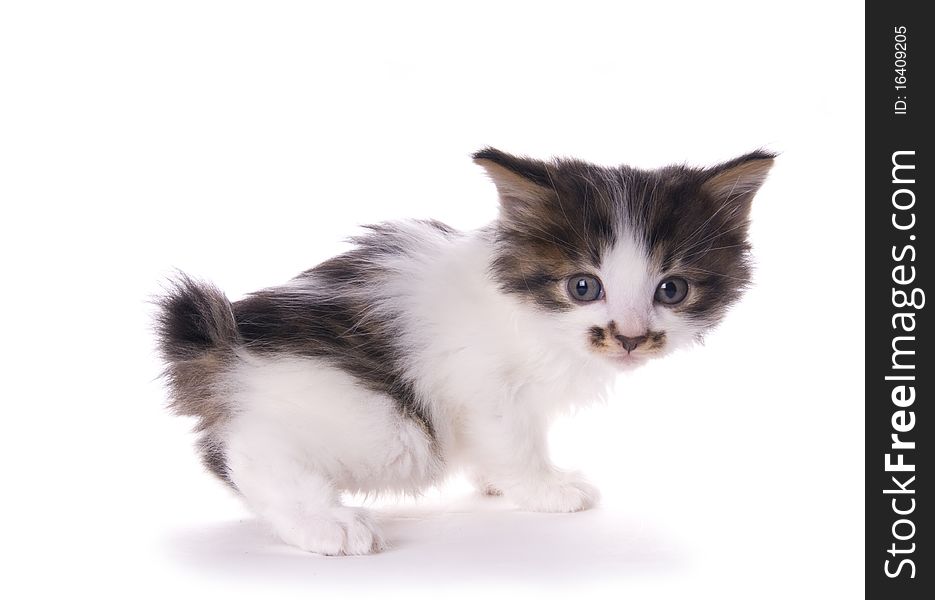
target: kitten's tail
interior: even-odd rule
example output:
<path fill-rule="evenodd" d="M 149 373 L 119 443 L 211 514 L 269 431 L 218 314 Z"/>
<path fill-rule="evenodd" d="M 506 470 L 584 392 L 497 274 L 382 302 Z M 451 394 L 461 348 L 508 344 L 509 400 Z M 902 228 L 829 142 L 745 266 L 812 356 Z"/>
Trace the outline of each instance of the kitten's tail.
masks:
<path fill-rule="evenodd" d="M 196 281 L 181 273 L 171 282 L 169 290 L 157 301 L 156 331 L 162 356 L 167 363 L 195 359 L 209 352 L 221 351 L 227 353 L 241 343 L 230 301 L 219 289 L 210 284 Z"/>

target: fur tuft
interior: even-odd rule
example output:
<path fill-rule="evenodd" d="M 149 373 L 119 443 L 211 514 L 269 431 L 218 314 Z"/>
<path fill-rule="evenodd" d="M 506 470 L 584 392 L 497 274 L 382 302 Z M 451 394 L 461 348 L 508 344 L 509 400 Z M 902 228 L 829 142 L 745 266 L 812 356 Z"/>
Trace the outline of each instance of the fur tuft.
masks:
<path fill-rule="evenodd" d="M 156 323 L 158 339 L 164 360 L 168 362 L 188 360 L 218 349 L 228 350 L 240 341 L 230 302 L 220 290 L 209 284 L 196 281 L 184 274 L 179 274 L 168 293 L 158 300 L 159 310 Z"/>

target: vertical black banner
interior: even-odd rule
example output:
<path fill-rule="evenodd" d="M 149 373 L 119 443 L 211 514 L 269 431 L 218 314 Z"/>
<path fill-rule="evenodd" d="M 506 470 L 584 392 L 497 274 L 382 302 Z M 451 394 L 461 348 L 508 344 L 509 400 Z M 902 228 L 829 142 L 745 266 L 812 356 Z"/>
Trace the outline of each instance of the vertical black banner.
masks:
<path fill-rule="evenodd" d="M 866 441 L 866 597 L 872 600 L 927 599 L 935 588 L 935 565 L 931 564 L 933 514 L 931 445 L 935 445 L 935 412 L 930 407 L 935 400 L 935 362 L 931 353 L 932 319 L 928 296 L 933 279 L 932 244 L 933 162 L 932 143 L 934 133 L 927 114 L 935 108 L 930 88 L 935 71 L 932 48 L 935 23 L 923 17 L 924 2 L 893 2 L 870 0 L 867 5 L 866 36 Z"/>

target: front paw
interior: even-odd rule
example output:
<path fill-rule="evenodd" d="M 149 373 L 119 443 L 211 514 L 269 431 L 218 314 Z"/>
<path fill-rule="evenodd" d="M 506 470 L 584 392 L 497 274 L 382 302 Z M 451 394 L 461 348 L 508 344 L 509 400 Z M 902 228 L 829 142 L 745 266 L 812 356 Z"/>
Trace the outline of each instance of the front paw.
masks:
<path fill-rule="evenodd" d="M 345 556 L 370 554 L 385 549 L 386 545 L 370 513 L 364 509 L 345 507 L 334 507 L 321 512 L 308 515 L 301 519 L 291 521 L 291 515 L 279 515 L 273 522 L 274 528 L 285 542 L 306 551 L 331 556 Z"/>
<path fill-rule="evenodd" d="M 591 508 L 599 502 L 600 494 L 597 488 L 577 475 L 568 474 L 551 478 L 528 485 L 514 491 L 513 496 L 521 507 L 527 510 L 542 512 L 575 512 Z"/>
<path fill-rule="evenodd" d="M 499 496 L 503 495 L 503 491 L 501 489 L 491 482 L 489 478 L 483 475 L 474 474 L 471 478 L 473 484 L 476 490 L 478 490 L 483 496 Z"/>

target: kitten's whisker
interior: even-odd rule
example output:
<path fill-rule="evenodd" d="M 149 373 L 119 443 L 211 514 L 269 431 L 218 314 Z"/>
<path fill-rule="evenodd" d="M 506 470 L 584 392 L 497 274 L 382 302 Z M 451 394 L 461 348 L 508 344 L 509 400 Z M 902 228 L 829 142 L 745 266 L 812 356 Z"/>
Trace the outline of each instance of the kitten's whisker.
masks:
<path fill-rule="evenodd" d="M 530 230 L 539 232 L 550 237 L 545 237 L 532 234 L 528 231 L 523 231 L 522 235 L 548 243 L 557 245 L 569 251 L 571 254 L 576 255 L 580 253 L 578 249 L 560 239 L 553 236 L 547 231 L 530 223 L 524 225 Z"/>
<path fill-rule="evenodd" d="M 688 271 L 688 273 L 695 272 L 718 276 L 730 279 L 744 282 L 748 283 L 753 280 L 749 277 L 739 277 L 728 275 L 724 273 L 717 272 L 711 271 L 696 267 L 691 267 Z"/>
<path fill-rule="evenodd" d="M 686 244 L 692 242 L 693 238 L 716 216 L 726 207 L 730 207 L 731 213 L 728 218 L 733 217 L 738 210 L 739 206 L 730 202 L 735 198 L 733 194 L 736 188 L 737 183 L 742 179 L 739 176 L 735 181 L 730 190 L 724 203 L 678 247 L 680 248 Z M 713 238 L 709 237 L 693 245 L 696 245 L 704 243 Z M 732 231 L 738 227 L 735 227 L 727 231 Z M 745 225 L 745 223 L 741 223 L 739 226 Z M 740 193 L 739 195 L 735 197 L 740 197 Z"/>
<path fill-rule="evenodd" d="M 550 171 L 548 165 L 544 165 L 545 171 L 549 179 L 551 187 L 555 193 L 557 203 L 566 222 L 569 227 L 575 234 L 581 242 L 584 248 L 588 248 L 588 244 L 582 235 L 578 230 L 578 228 L 573 225 L 568 217 L 563 204 L 556 188 Z"/>
<path fill-rule="evenodd" d="M 709 247 L 690 254 L 684 255 L 680 259 L 684 261 L 689 260 L 695 257 L 706 253 L 725 249 L 736 248 L 745 246 L 745 244 L 735 244 L 733 245 L 714 247 L 713 248 Z"/>
<path fill-rule="evenodd" d="M 722 231 L 719 229 L 705 238 L 693 244 L 685 250 L 689 253 L 701 245 L 713 241 L 738 229 L 745 227 L 747 223 L 739 223 L 726 230 Z"/>
<path fill-rule="evenodd" d="M 727 195 L 727 201 L 731 200 L 733 196 L 733 193 L 736 187 L 737 183 L 739 183 L 741 177 L 739 174 Z"/>
<path fill-rule="evenodd" d="M 692 243 L 694 239 L 721 211 L 728 206 L 728 203 L 723 204 L 687 237 L 677 245 L 673 252 L 679 252 L 690 243 Z"/>

